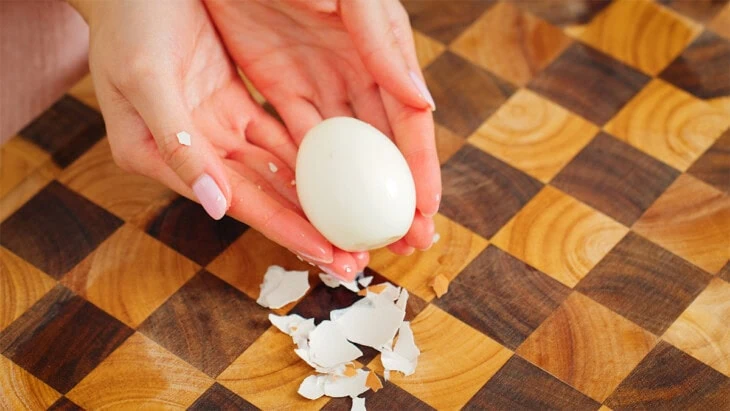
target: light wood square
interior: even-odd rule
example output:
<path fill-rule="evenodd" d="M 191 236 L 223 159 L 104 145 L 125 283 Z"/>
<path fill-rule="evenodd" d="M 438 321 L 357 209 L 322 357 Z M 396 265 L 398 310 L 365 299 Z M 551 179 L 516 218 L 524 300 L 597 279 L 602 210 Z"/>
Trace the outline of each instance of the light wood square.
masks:
<path fill-rule="evenodd" d="M 571 43 L 571 39 L 559 28 L 521 9 L 512 3 L 500 2 L 495 5 L 450 45 L 451 50 L 518 86 L 525 86 L 536 73 L 544 68 L 562 51 Z M 484 44 L 488 40 L 488 46 Z"/>
<path fill-rule="evenodd" d="M 469 138 L 470 143 L 545 183 L 550 181 L 600 130 L 597 126 L 529 90 L 521 89 L 514 95 Z"/>
<path fill-rule="evenodd" d="M 59 177 L 60 182 L 123 219 L 141 227 L 153 216 L 177 197 L 176 193 L 157 182 L 147 177 L 122 171 L 114 162 L 110 146 L 107 138 L 96 143 L 93 147 L 66 169 L 62 173 Z"/>
<path fill-rule="evenodd" d="M 570 287 L 575 286 L 624 236 L 629 231 L 626 227 L 551 186 L 546 186 L 509 222 L 499 231 L 491 241 L 495 245 Z"/>
<path fill-rule="evenodd" d="M 639 363 L 651 351 L 658 339 L 647 331 L 587 297 L 575 292 L 515 351 L 521 356 L 599 402 L 603 402 L 619 384 Z"/>
<path fill-rule="evenodd" d="M 691 176 L 683 174 L 664 192 L 633 226 L 633 230 L 710 273 L 716 273 L 730 260 L 730 196 Z"/>
<path fill-rule="evenodd" d="M 199 268 L 196 264 L 152 237 L 128 224 L 118 230 L 65 276 L 62 282 L 77 293 L 131 327 L 135 327 L 141 323 L 171 295 L 196 273 Z"/>
<path fill-rule="evenodd" d="M 730 116 L 709 104 L 659 79 L 654 79 L 627 104 L 605 127 L 606 131 L 648 154 L 682 171 L 686 170 L 730 125 Z"/>
<path fill-rule="evenodd" d="M 370 267 L 387 278 L 402 286 L 406 287 L 409 291 L 427 301 L 431 301 L 435 296 L 433 289 L 429 285 L 432 278 L 442 275 L 451 281 L 488 245 L 488 241 L 482 237 L 442 215 L 438 213 L 435 217 L 436 232 L 440 235 L 439 241 L 426 251 L 417 251 L 407 257 L 396 255 L 385 249 L 374 250 L 371 255 Z"/>
<path fill-rule="evenodd" d="M 0 409 L 5 410 L 33 410 L 46 409 L 59 398 L 61 394 L 4 356 L 0 355 Z"/>
<path fill-rule="evenodd" d="M 728 3 L 714 18 L 708 26 L 712 30 L 718 34 L 730 40 L 730 3 Z"/>
<path fill-rule="evenodd" d="M 213 384 L 214 380 L 139 333 L 135 333 L 129 338 L 67 394 L 67 397 L 85 409 L 109 409 L 114 410 L 143 409 L 179 409 L 188 407 Z"/>
<path fill-rule="evenodd" d="M 60 172 L 60 168 L 52 161 L 48 160 L 16 185 L 13 189 L 0 199 L 0 223 L 23 206 L 29 200 L 39 192 L 57 176 Z"/>
<path fill-rule="evenodd" d="M 630 66 L 650 75 L 656 75 L 681 53 L 684 48 L 703 30 L 701 25 L 649 0 L 616 0 L 585 26 L 571 28 L 570 32 L 582 41 Z"/>
<path fill-rule="evenodd" d="M 442 410 L 461 409 L 468 401 L 512 356 L 512 352 L 498 343 L 433 305 L 428 305 L 411 323 L 415 341 L 421 352 L 416 373 L 407 377 L 398 372 L 391 372 L 390 381 L 436 409 Z M 383 374 L 382 364 L 379 355 L 366 366 L 379 374 Z"/>
<path fill-rule="evenodd" d="M 51 289 L 56 283 L 53 279 L 4 247 L 0 247 L 0 302 L 0 331 L 9 325 Z"/>
<path fill-rule="evenodd" d="M 413 30 L 413 35 L 417 57 L 420 68 L 424 68 L 437 58 L 446 48 L 446 46 L 434 39 L 416 30 Z"/>
<path fill-rule="evenodd" d="M 50 155 L 45 151 L 34 144 L 19 137 L 14 137 L 5 143 L 0 150 L 0 198 L 4 197 L 13 189 L 45 162 L 50 160 Z"/>
<path fill-rule="evenodd" d="M 295 347 L 291 337 L 271 326 L 264 334 L 260 337 L 224 371 L 217 378 L 219 383 L 258 407 L 265 409 L 274 409 L 279 407 L 283 404 L 287 404 L 287 409 L 318 410 L 330 400 L 326 396 L 314 401 L 306 399 L 297 393 L 300 384 L 307 376 L 314 374 L 314 370 L 294 353 Z"/>
<path fill-rule="evenodd" d="M 716 277 L 665 333 L 663 339 L 724 374 L 730 377 L 730 328 L 727 323 L 730 318 L 730 285 Z"/>

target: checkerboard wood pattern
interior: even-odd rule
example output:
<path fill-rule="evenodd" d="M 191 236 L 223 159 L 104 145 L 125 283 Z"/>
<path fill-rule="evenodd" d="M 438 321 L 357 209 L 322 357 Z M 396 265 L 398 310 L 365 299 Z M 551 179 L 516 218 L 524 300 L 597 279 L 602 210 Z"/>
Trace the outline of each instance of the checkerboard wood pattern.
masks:
<path fill-rule="evenodd" d="M 407 0 L 421 64 L 438 106 L 435 117 L 444 184 L 443 205 L 435 223 L 442 238 L 431 250 L 400 258 L 382 250 L 374 252 L 368 273 L 411 290 L 407 315 L 422 353 L 416 373 L 406 379 L 396 374 L 381 392 L 366 394 L 369 409 L 730 409 L 730 26 L 730 3 L 726 0 Z M 349 399 L 308 401 L 295 394 L 299 383 L 312 370 L 293 353 L 290 339 L 272 328 L 255 298 L 267 265 L 278 264 L 294 270 L 311 268 L 246 225 L 229 218 L 215 223 L 196 205 L 147 178 L 125 174 L 114 165 L 90 79 L 84 80 L 1 149 L 0 204 L 0 409 L 157 408 L 226 409 L 349 409 Z M 350 291 L 325 287 L 312 271 L 312 289 L 303 299 L 278 310 L 323 319 L 330 310 L 351 304 L 356 297 Z M 437 300 L 427 283 L 438 274 L 451 280 L 449 293 Z M 377 351 L 365 350 L 362 364 L 381 374 Z"/>

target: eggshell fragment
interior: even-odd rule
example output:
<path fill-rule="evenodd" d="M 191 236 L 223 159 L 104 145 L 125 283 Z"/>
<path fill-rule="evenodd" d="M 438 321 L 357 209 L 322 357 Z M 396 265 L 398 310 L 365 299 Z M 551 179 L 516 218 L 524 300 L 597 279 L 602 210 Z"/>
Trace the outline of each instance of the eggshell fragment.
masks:
<path fill-rule="evenodd" d="M 415 344 L 413 333 L 409 322 L 404 321 L 399 328 L 398 338 L 392 351 L 383 351 L 381 355 L 381 359 L 384 369 L 391 371 L 400 371 L 406 376 L 413 375 L 417 366 L 417 360 L 420 355 L 420 351 Z"/>
<path fill-rule="evenodd" d="M 359 285 L 363 287 L 368 287 L 371 283 L 373 279 L 373 276 L 365 276 L 367 277 L 360 278 L 358 281 Z"/>
<path fill-rule="evenodd" d="M 336 324 L 331 321 L 325 320 L 320 323 L 309 335 L 310 359 L 321 367 L 334 367 L 341 364 L 351 362 L 363 355 L 362 351 L 347 340 Z"/>
<path fill-rule="evenodd" d="M 320 273 L 319 276 L 323 283 L 327 286 L 331 288 L 336 288 L 341 285 L 353 292 L 358 292 L 359 288 L 355 280 L 347 282 L 341 280 L 329 274 L 325 273 Z"/>
<path fill-rule="evenodd" d="M 439 274 L 432 279 L 430 284 L 436 295 L 438 299 L 448 292 L 449 281 L 443 274 Z"/>
<path fill-rule="evenodd" d="M 366 382 L 366 386 L 372 390 L 374 392 L 376 392 L 383 388 L 383 384 L 377 376 L 373 371 L 370 371 L 370 372 L 367 377 Z"/>
<path fill-rule="evenodd" d="M 299 386 L 298 393 L 304 397 L 311 400 L 316 400 L 325 395 L 324 388 L 324 376 L 312 375 L 305 378 Z"/>
<path fill-rule="evenodd" d="M 185 131 L 181 131 L 176 134 L 179 143 L 186 146 L 191 146 L 191 135 Z"/>
<path fill-rule="evenodd" d="M 309 288 L 308 275 L 308 271 L 287 271 L 283 268 L 279 266 L 270 266 L 265 274 L 263 283 L 261 285 L 261 291 L 257 303 L 265 307 L 276 309 L 303 297 Z"/>
<path fill-rule="evenodd" d="M 370 300 L 370 304 L 354 305 L 336 319 L 335 323 L 339 325 L 347 339 L 355 343 L 372 347 L 378 349 L 394 337 L 405 315 L 405 311 L 399 308 L 389 299 L 381 294 L 366 297 L 366 300 Z"/>
<path fill-rule="evenodd" d="M 366 411 L 365 402 L 365 398 L 356 397 L 352 397 L 352 402 L 351 411 Z"/>
<path fill-rule="evenodd" d="M 366 383 L 369 374 L 370 373 L 361 369 L 358 369 L 353 377 L 327 375 L 325 378 L 324 387 L 324 395 L 331 397 L 353 397 L 361 394 L 368 390 Z"/>

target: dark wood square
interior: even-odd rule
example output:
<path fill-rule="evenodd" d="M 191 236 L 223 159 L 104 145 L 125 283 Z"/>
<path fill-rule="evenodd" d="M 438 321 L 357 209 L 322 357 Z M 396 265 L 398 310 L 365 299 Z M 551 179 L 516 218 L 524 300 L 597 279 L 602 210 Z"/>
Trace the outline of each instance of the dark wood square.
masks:
<path fill-rule="evenodd" d="M 630 231 L 589 274 L 575 287 L 577 290 L 657 335 L 661 335 L 707 285 L 713 276 L 636 234 Z"/>
<path fill-rule="evenodd" d="M 435 409 L 416 397 L 392 383 L 383 381 L 384 387 L 376 393 L 371 390 L 369 390 L 359 396 L 366 399 L 365 406 L 367 410 L 433 410 Z M 349 398 L 333 398 L 321 409 L 324 411 L 337 411 L 335 410 L 347 411 L 351 410 L 352 400 Z"/>
<path fill-rule="evenodd" d="M 569 4 L 564 0 L 509 0 L 512 2 L 540 17 L 554 24 L 561 26 L 568 26 L 588 23 L 591 19 L 611 3 L 611 0 L 571 0 Z"/>
<path fill-rule="evenodd" d="M 660 74 L 661 78 L 703 99 L 708 99 L 726 96 L 730 95 L 730 41 L 710 31 L 706 31 L 689 46 Z"/>
<path fill-rule="evenodd" d="M 84 409 L 79 406 L 64 396 L 60 398 L 49 407 L 47 411 L 81 411 Z"/>
<path fill-rule="evenodd" d="M 213 220 L 199 204 L 180 196 L 168 206 L 147 226 L 146 232 L 192 260 L 203 266 L 207 265 L 242 234 L 249 227 L 243 223 L 227 216 L 220 220 Z"/>
<path fill-rule="evenodd" d="M 465 406 L 463 410 L 596 410 L 602 405 L 588 397 L 539 368 L 515 354 L 477 393 Z"/>
<path fill-rule="evenodd" d="M 603 125 L 649 81 L 649 77 L 586 45 L 576 42 L 531 81 L 528 87 L 590 121 L 598 125 Z"/>
<path fill-rule="evenodd" d="M 427 84 L 437 106 L 434 116 L 436 122 L 463 137 L 468 137 L 494 112 L 498 109 L 515 90 L 515 87 L 485 70 L 452 53 L 448 50 L 430 64 L 424 73 Z"/>
<path fill-rule="evenodd" d="M 402 0 L 402 3 L 409 15 L 412 27 L 441 42 L 447 44 L 456 38 L 471 24 L 480 17 L 482 13 L 496 2 L 492 0 L 452 0 L 446 1 Z"/>
<path fill-rule="evenodd" d="M 104 240 L 123 224 L 122 220 L 55 181 L 49 184 L 0 225 L 0 244 L 30 263 L 57 279 L 61 277 L 90 253 Z"/>
<path fill-rule="evenodd" d="M 680 173 L 671 167 L 605 133 L 600 133 L 554 178 L 551 184 L 627 226 L 631 226 L 643 213 L 665 190 L 676 178 Z"/>
<path fill-rule="evenodd" d="M 234 411 L 238 410 L 245 411 L 258 410 L 258 408 L 236 394 L 216 382 L 191 405 L 187 410 L 196 411 Z"/>
<path fill-rule="evenodd" d="M 678 410 L 690 409 L 703 410 L 727 410 L 730 397 L 730 379 L 666 342 L 661 341 L 619 386 L 604 403 L 615 410 L 632 409 L 655 409 Z"/>
<path fill-rule="evenodd" d="M 211 376 L 215 377 L 227 367 L 269 327 L 268 310 L 260 306 L 253 300 L 227 283 L 203 269 L 182 287 L 138 327 L 138 330 L 184 360 Z"/>
<path fill-rule="evenodd" d="M 505 346 L 514 350 L 557 308 L 572 290 L 557 281 L 494 246 L 489 246 L 456 277 L 449 286 L 449 292 L 435 302 L 436 305 Z"/>
<path fill-rule="evenodd" d="M 730 194 L 730 128 L 698 159 L 688 170 L 688 173 L 725 192 Z"/>
<path fill-rule="evenodd" d="M 289 314 L 297 314 L 305 318 L 314 318 L 316 325 L 325 320 L 329 320 L 331 311 L 348 307 L 353 304 L 362 297 L 346 288 L 341 286 L 336 288 L 331 288 L 320 282 L 304 297 L 299 301 Z M 414 318 L 425 308 L 427 304 L 424 300 L 410 292 L 406 310 L 406 315 L 405 320 L 410 321 Z M 378 352 L 373 348 L 356 344 L 364 355 L 357 360 L 363 364 L 368 364 L 371 360 L 377 356 Z M 364 276 L 374 276 L 370 286 L 386 282 L 392 282 L 380 274 L 369 268 L 365 268 Z"/>
<path fill-rule="evenodd" d="M 58 285 L 47 294 L 0 334 L 0 352 L 61 393 L 66 393 L 99 364 L 115 349 L 132 334 L 133 330 L 100 309 L 60 285 Z"/>
<path fill-rule="evenodd" d="M 728 262 L 717 274 L 718 277 L 730 283 L 730 262 Z"/>
<path fill-rule="evenodd" d="M 682 14 L 700 22 L 705 23 L 710 22 L 715 15 L 728 3 L 728 0 L 658 0 L 659 3 L 667 6 Z"/>
<path fill-rule="evenodd" d="M 491 237 L 541 189 L 542 183 L 535 179 L 467 143 L 442 167 L 443 195 L 440 211 L 444 215 L 486 238 Z"/>
<path fill-rule="evenodd" d="M 102 115 L 98 112 L 70 96 L 64 96 L 19 133 L 22 137 L 35 143 L 50 153 L 54 162 L 59 166 L 64 168 L 69 165 L 104 136 L 106 132 Z"/>

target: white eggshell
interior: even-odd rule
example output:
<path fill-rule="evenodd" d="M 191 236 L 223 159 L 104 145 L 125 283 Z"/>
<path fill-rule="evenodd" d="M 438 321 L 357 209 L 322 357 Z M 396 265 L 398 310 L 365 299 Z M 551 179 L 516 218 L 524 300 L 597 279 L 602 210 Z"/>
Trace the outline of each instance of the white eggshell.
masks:
<path fill-rule="evenodd" d="M 365 251 L 385 246 L 403 237 L 411 226 L 414 217 L 416 197 L 414 181 L 406 160 L 392 141 L 377 129 L 357 119 L 346 117 L 334 117 L 326 120 L 311 129 L 305 136 L 299 148 L 296 167 L 296 187 L 302 209 L 315 228 L 334 245 L 346 251 Z"/>

